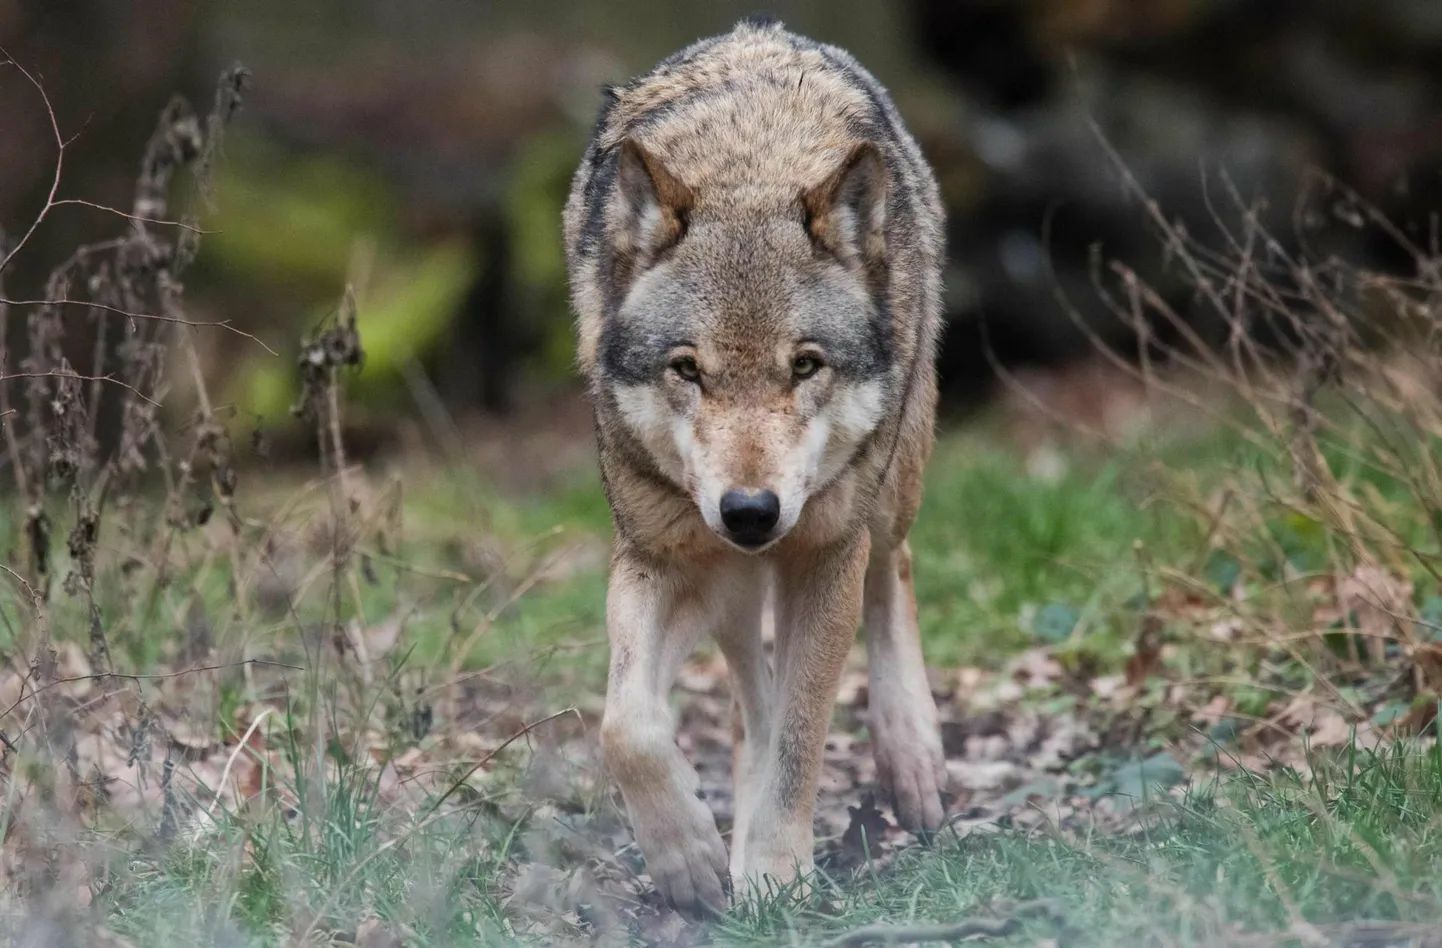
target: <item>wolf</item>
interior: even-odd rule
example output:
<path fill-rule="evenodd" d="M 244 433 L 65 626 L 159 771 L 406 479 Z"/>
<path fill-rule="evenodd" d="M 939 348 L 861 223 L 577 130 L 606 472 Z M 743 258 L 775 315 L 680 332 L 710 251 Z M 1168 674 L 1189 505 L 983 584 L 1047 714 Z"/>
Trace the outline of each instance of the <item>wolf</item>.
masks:
<path fill-rule="evenodd" d="M 923 470 L 933 447 L 944 217 L 934 177 L 885 89 L 848 52 L 793 34 L 775 19 L 747 18 L 730 32 L 692 44 L 624 86 L 609 88 L 565 205 L 563 226 L 581 373 L 592 401 L 601 472 L 616 531 L 606 599 L 610 662 L 600 741 L 653 882 L 670 903 L 694 913 L 723 908 L 729 895 L 792 882 L 812 869 L 813 819 L 824 744 L 843 666 L 860 624 L 866 629 L 870 719 L 878 778 L 902 824 L 921 833 L 941 825 L 946 774 L 936 711 L 923 662 L 907 538 L 921 499 Z M 688 655 L 709 635 L 726 657 L 733 699 L 735 810 L 729 855 L 691 767 L 677 746 L 668 693 Z M 760 633 L 765 609 L 774 608 L 775 652 L 768 660 Z"/>

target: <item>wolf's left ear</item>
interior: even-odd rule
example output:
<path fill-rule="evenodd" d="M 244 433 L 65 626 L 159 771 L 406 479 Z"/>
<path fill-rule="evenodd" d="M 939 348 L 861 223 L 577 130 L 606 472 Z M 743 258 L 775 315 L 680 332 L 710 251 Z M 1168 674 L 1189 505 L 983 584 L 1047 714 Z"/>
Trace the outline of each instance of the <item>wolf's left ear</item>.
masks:
<path fill-rule="evenodd" d="M 858 143 L 835 170 L 821 183 L 805 190 L 801 198 L 807 230 L 814 243 L 836 257 L 845 265 L 859 265 L 874 277 L 884 271 L 885 247 L 886 174 L 881 152 L 873 142 Z"/>
<path fill-rule="evenodd" d="M 616 198 L 610 238 L 618 260 L 627 271 L 622 277 L 638 274 L 652 263 L 658 255 L 678 243 L 684 237 L 694 202 L 694 192 L 671 173 L 658 158 L 631 137 L 621 143 L 618 157 Z"/>

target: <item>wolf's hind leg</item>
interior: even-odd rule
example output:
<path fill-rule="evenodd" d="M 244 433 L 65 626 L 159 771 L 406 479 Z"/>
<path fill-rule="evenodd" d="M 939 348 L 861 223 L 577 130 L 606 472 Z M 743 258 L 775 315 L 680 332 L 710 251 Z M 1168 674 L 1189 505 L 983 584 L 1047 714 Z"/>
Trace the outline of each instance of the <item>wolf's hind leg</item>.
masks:
<path fill-rule="evenodd" d="M 881 547 L 875 534 L 866 576 L 863 615 L 868 650 L 869 722 L 879 783 L 890 797 L 900 823 L 912 831 L 937 829 L 944 817 L 940 793 L 945 786 L 946 772 L 937 712 L 926 674 L 920 639 L 908 543 Z"/>
<path fill-rule="evenodd" d="M 661 894 L 679 908 L 690 911 L 725 908 L 729 883 L 726 850 L 708 805 L 699 797 L 699 779 L 675 743 L 675 722 L 666 698 L 683 663 L 715 621 L 714 589 L 700 588 L 679 575 L 671 575 L 649 564 L 643 565 L 620 553 L 613 562 L 607 604 L 611 659 L 601 739 L 606 762 L 621 788 L 635 836 L 651 877 Z"/>

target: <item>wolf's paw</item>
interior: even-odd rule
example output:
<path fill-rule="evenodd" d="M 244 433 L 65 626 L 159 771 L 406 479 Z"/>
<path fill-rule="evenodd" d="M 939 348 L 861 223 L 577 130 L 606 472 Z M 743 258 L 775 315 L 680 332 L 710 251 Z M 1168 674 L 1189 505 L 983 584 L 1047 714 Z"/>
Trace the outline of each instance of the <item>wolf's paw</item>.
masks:
<path fill-rule="evenodd" d="M 702 915 L 722 911 L 726 908 L 730 885 L 726 847 L 715 825 L 713 816 L 704 802 L 692 798 L 681 813 L 663 815 L 655 812 L 636 826 L 637 841 L 654 884 L 662 896 L 677 909 L 692 915 Z"/>
<path fill-rule="evenodd" d="M 785 832 L 772 835 L 765 840 L 753 840 L 747 853 L 746 865 L 734 879 L 738 900 L 758 899 L 783 895 L 799 898 L 807 897 L 812 889 L 809 877 L 814 868 L 811 833 L 804 831 L 795 835 L 805 838 L 789 846 L 785 841 Z"/>
<path fill-rule="evenodd" d="M 870 728 L 872 732 L 878 780 L 884 793 L 890 800 L 901 824 L 912 832 L 936 830 L 945 818 L 940 792 L 946 787 L 946 767 L 934 706 L 927 708 L 890 707 L 873 699 Z"/>

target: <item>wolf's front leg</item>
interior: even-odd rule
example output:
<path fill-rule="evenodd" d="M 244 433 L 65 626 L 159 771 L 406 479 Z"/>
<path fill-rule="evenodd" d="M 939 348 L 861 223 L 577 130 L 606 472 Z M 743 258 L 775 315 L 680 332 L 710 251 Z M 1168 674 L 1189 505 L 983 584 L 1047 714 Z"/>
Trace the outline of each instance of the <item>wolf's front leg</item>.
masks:
<path fill-rule="evenodd" d="M 914 831 L 936 830 L 944 816 L 940 793 L 945 786 L 946 772 L 937 711 L 929 686 L 921 647 L 908 544 L 884 549 L 874 537 L 865 585 L 864 613 L 869 669 L 869 719 L 879 782 L 889 796 L 901 824 Z"/>
<path fill-rule="evenodd" d="M 813 813 L 820 780 L 823 751 L 841 673 L 859 622 L 868 539 L 864 534 L 847 542 L 809 554 L 789 555 L 778 564 L 775 692 L 776 702 L 762 770 L 750 796 L 741 884 L 763 893 L 769 883 L 783 885 L 810 871 L 813 864 Z"/>
<path fill-rule="evenodd" d="M 611 658 L 601 738 L 605 758 L 622 791 L 639 847 L 657 889 L 676 907 L 694 912 L 725 907 L 729 883 L 726 849 L 707 804 L 700 799 L 698 777 L 675 743 L 675 723 L 666 697 L 682 665 L 701 637 L 711 629 L 717 609 L 709 590 L 654 565 L 640 563 L 621 552 L 613 562 L 607 605 Z"/>
<path fill-rule="evenodd" d="M 761 640 L 762 611 L 768 604 L 764 576 L 752 583 L 752 594 L 738 597 L 736 605 L 716 632 L 715 637 L 726 659 L 733 699 L 732 709 L 734 811 L 731 840 L 731 876 L 740 879 L 747 864 L 746 846 L 753 805 L 753 792 L 765 770 L 772 724 L 774 689 L 771 670 Z"/>

